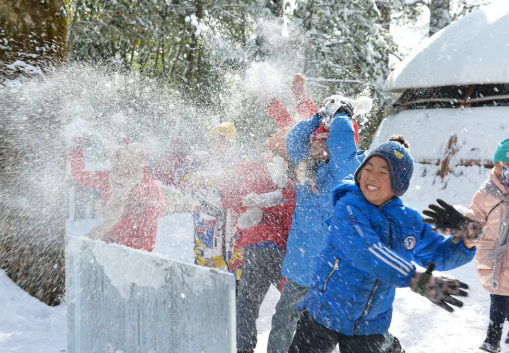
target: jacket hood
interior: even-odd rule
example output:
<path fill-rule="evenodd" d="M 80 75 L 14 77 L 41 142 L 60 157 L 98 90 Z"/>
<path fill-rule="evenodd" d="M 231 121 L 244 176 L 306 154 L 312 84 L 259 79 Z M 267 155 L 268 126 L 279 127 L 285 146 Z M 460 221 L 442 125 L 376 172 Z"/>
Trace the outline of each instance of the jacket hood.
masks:
<path fill-rule="evenodd" d="M 333 198 L 333 205 L 335 206 L 338 200 L 344 196 L 349 192 L 353 191 L 355 192 L 362 193 L 360 189 L 356 184 L 354 180 L 354 178 L 352 174 L 351 174 L 345 178 L 337 183 L 334 188 L 332 192 Z"/>

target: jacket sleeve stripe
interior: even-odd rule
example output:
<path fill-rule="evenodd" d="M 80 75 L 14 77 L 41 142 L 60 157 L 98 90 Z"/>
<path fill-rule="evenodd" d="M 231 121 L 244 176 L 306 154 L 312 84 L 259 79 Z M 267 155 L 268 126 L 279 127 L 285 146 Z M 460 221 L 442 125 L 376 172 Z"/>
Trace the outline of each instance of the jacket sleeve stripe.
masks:
<path fill-rule="evenodd" d="M 409 271 L 408 273 L 405 269 L 398 266 L 393 263 L 377 252 L 372 248 L 371 247 L 367 249 L 381 260 L 405 276 L 409 276 Z"/>
<path fill-rule="evenodd" d="M 395 252 L 383 247 L 379 244 L 378 245 L 374 245 L 375 249 L 379 250 L 380 252 L 384 254 L 389 258 L 400 265 L 408 271 L 412 271 L 413 267 L 413 265 L 408 262 L 404 259 L 402 258 Z"/>

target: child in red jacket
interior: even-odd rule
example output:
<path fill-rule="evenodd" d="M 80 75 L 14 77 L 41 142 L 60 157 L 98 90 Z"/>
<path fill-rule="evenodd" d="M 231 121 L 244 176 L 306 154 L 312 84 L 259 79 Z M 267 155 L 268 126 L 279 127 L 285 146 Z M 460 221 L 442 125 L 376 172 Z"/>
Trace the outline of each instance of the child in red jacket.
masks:
<path fill-rule="evenodd" d="M 278 188 L 271 180 L 269 172 L 263 163 L 245 160 L 239 157 L 236 147 L 237 132 L 234 124 L 230 122 L 225 122 L 212 128 L 209 134 L 209 146 L 208 150 L 199 151 L 187 156 L 177 154 L 163 161 L 158 169 L 164 172 L 159 173 L 162 183 L 176 187 L 185 196 L 192 208 L 195 242 L 195 263 L 202 266 L 215 268 L 234 272 L 239 280 L 244 253 L 237 243 L 241 232 L 237 226 L 237 219 L 239 215 L 245 212 L 247 208 L 242 203 L 242 198 L 250 193 L 262 194 L 268 192 L 274 191 Z"/>
<path fill-rule="evenodd" d="M 86 186 L 102 190 L 103 196 L 103 208 L 101 214 L 105 219 L 102 223 L 87 234 L 89 238 L 102 240 L 108 243 L 115 243 L 124 245 L 132 248 L 150 251 L 154 249 L 159 218 L 163 216 L 166 210 L 166 202 L 159 187 L 154 179 L 150 178 L 148 166 L 148 159 L 142 146 L 137 143 L 132 143 L 121 148 L 115 152 L 111 160 L 112 164 L 111 170 L 91 172 L 85 170 L 85 162 L 83 150 L 79 149 L 70 153 L 71 165 L 71 174 L 77 182 Z"/>
<path fill-rule="evenodd" d="M 238 287 L 237 308 L 237 352 L 252 352 L 256 346 L 257 340 L 256 322 L 260 307 L 272 283 L 277 288 L 281 288 L 282 278 L 281 270 L 286 250 L 286 244 L 296 203 L 296 182 L 289 177 L 294 168 L 286 151 L 286 136 L 296 122 L 277 99 L 268 108 L 269 112 L 278 124 L 280 130 L 267 140 L 263 157 L 273 182 L 277 187 L 276 191 L 267 189 L 266 193 L 254 192 L 242 197 L 242 205 L 248 209 L 240 215 L 237 224 L 241 236 L 236 244 L 244 250 L 244 262 Z"/>

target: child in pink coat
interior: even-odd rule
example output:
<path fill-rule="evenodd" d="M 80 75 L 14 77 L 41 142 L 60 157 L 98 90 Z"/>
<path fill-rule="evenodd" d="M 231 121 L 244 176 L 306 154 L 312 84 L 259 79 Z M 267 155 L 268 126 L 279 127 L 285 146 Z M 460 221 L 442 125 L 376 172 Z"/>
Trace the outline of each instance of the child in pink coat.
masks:
<path fill-rule="evenodd" d="M 500 352 L 500 344 L 504 322 L 509 313 L 509 199 L 509 138 L 499 144 L 493 159 L 494 167 L 490 174 L 488 179 L 480 188 L 475 195 L 470 206 L 465 212 L 465 216 L 484 225 L 484 233 L 477 244 L 476 265 L 479 277 L 485 291 L 490 293 L 491 304 L 490 309 L 490 320 L 485 341 L 479 348 L 489 352 Z M 430 204 L 431 211 L 425 210 L 424 214 L 430 216 L 429 222 L 439 228 L 446 230 L 453 235 L 458 232 L 467 231 L 475 235 L 476 231 L 463 229 L 461 222 L 462 215 L 451 206 L 440 200 L 443 209 Z M 509 344 L 509 336 L 505 342 Z"/>

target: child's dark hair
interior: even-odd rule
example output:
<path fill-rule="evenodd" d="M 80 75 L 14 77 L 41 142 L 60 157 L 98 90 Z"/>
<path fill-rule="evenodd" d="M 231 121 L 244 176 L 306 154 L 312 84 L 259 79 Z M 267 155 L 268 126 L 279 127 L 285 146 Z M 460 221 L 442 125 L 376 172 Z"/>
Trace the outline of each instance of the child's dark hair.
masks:
<path fill-rule="evenodd" d="M 409 150 L 409 144 L 402 135 L 392 135 L 389 139 L 388 141 L 390 142 L 391 141 L 397 142 L 399 143 L 407 149 Z"/>

